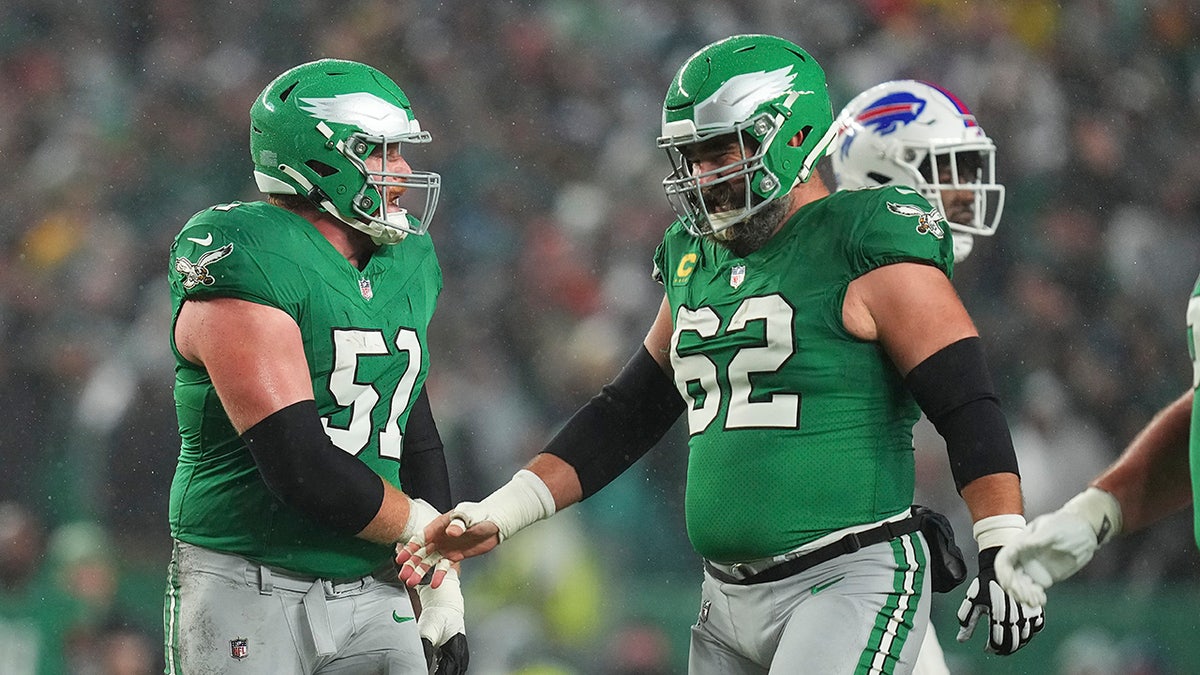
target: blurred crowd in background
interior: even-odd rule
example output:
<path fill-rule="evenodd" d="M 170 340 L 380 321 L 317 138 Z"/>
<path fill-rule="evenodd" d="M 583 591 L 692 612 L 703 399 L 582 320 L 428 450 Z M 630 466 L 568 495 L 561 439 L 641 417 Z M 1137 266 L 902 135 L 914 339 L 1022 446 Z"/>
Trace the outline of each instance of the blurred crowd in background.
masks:
<path fill-rule="evenodd" d="M 507 480 L 640 345 L 662 295 L 650 276 L 652 253 L 672 215 L 660 187 L 669 164 L 655 144 L 666 85 L 686 56 L 712 40 L 741 32 L 773 32 L 805 46 L 826 68 L 835 109 L 872 84 L 903 77 L 931 80 L 959 94 L 998 146 L 998 173 L 1009 193 L 999 231 L 956 270 L 955 283 L 980 328 L 1014 433 L 1030 515 L 1056 508 L 1110 462 L 1153 413 L 1191 385 L 1183 310 L 1200 264 L 1200 4 L 1195 0 L 856 0 L 383 1 L 5 0 L 0 6 L 0 158 L 8 169 L 0 194 L 0 400 L 0 673 L 161 673 L 161 598 L 170 546 L 165 510 L 177 450 L 167 283 L 169 243 L 190 214 L 215 203 L 255 199 L 248 150 L 248 108 L 263 85 L 288 66 L 323 56 L 362 60 L 390 74 L 408 94 L 435 143 L 405 153 L 414 166 L 443 174 L 443 193 L 431 230 L 447 282 L 432 328 L 431 402 L 445 442 L 456 499 L 478 499 Z M 682 526 L 686 433 L 678 426 L 650 455 L 605 491 L 464 568 L 473 673 L 681 673 L 701 573 Z M 1122 582 L 1146 589 L 1200 581 L 1188 514 L 1107 548 L 1078 583 Z M 972 553 L 969 524 L 934 433 L 918 428 L 919 498 L 953 516 L 963 548 Z M 1168 656 L 1120 653 L 1090 671 L 1162 673 L 1182 666 Z M 935 620 L 948 652 L 955 627 Z M 1056 631 L 1053 593 L 1045 636 Z"/>

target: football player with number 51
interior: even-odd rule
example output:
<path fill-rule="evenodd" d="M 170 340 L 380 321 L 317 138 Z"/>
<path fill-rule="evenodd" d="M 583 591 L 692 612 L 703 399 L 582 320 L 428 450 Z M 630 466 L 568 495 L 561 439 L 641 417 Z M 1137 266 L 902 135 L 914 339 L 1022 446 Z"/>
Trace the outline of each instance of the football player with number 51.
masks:
<path fill-rule="evenodd" d="M 223 204 L 199 212 L 186 223 L 171 248 L 172 347 L 176 362 L 175 399 L 182 444 L 170 493 L 170 527 L 174 542 L 164 612 L 167 672 L 381 672 L 425 675 L 432 660 L 445 675 L 465 672 L 468 657 L 457 571 L 447 570 L 447 585 L 419 588 L 420 616 L 393 568 L 394 542 L 410 538 L 452 503 L 443 450 L 424 386 L 429 365 L 427 330 L 443 283 L 428 229 L 441 187 L 439 174 L 413 169 L 401 151 L 429 141 L 403 91 L 385 74 L 363 63 L 326 59 L 290 68 L 266 86 L 250 110 L 250 147 L 257 184 L 268 200 Z"/>

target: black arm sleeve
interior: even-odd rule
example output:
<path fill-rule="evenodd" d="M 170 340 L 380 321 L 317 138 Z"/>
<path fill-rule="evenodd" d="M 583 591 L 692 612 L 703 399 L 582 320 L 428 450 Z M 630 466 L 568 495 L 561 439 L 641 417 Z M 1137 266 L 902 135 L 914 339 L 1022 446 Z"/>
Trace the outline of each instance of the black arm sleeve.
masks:
<path fill-rule="evenodd" d="M 559 457 L 575 469 L 585 498 L 597 492 L 635 463 L 666 433 L 686 407 L 674 383 L 642 345 L 613 381 L 581 408 L 551 440 L 543 451 Z"/>
<path fill-rule="evenodd" d="M 382 504 L 384 495 L 382 479 L 359 460 L 334 446 L 321 426 L 315 400 L 306 400 L 295 403 L 268 416 L 243 433 L 241 437 L 249 449 L 266 485 L 277 498 L 316 521 L 343 533 L 357 534 L 373 520 Z"/>
<path fill-rule="evenodd" d="M 1019 474 L 1017 461 L 1006 419 L 995 393 L 979 337 L 970 337 L 948 345 L 923 361 L 911 370 L 905 380 L 916 401 L 946 441 L 951 469 L 958 490 L 979 477 L 996 473 Z"/>
<path fill-rule="evenodd" d="M 453 505 L 448 472 L 444 454 L 444 448 L 431 409 L 426 389 L 422 388 L 409 413 L 404 437 L 400 469 L 401 486 L 410 497 L 423 499 L 441 512 L 449 510 Z"/>

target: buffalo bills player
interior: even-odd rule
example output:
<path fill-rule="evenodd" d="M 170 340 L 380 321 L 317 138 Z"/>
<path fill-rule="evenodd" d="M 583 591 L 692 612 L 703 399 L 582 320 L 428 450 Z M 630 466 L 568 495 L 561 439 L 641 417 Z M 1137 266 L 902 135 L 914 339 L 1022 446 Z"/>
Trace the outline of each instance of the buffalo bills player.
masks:
<path fill-rule="evenodd" d="M 911 80 L 899 80 L 881 83 L 861 93 L 844 107 L 838 118 L 839 137 L 836 147 L 830 152 L 838 189 L 853 189 L 890 185 L 906 185 L 917 189 L 945 218 L 953 232 L 954 258 L 957 264 L 970 254 L 976 236 L 992 236 L 998 227 L 1004 204 L 1005 190 L 995 179 L 995 146 L 966 105 L 952 93 L 933 84 Z"/>
<path fill-rule="evenodd" d="M 655 274 L 666 294 L 642 347 L 611 383 L 575 414 L 545 448 L 508 482 L 479 503 L 464 503 L 437 519 L 401 551 L 402 576 L 413 584 L 441 554 L 456 559 L 486 552 L 524 527 L 595 493 L 637 460 L 685 412 L 690 434 L 685 511 L 689 538 L 705 562 L 699 619 L 692 629 L 689 672 L 703 674 L 911 672 L 929 620 L 930 548 L 911 507 L 914 487 L 912 427 L 923 408 L 946 439 L 956 483 L 973 518 L 982 553 L 970 600 L 990 613 L 989 645 L 1005 655 L 1022 647 L 1041 626 L 1040 609 L 1018 606 L 991 591 L 991 555 L 1022 527 L 1020 481 L 1006 421 L 994 395 L 977 332 L 950 283 L 953 249 L 940 211 L 914 189 L 900 186 L 830 192 L 815 169 L 836 134 L 823 70 L 810 54 L 788 40 L 766 35 L 738 35 L 704 47 L 682 64 L 664 99 L 660 144 L 673 164 L 663 187 L 678 216 L 654 255 Z"/>
<path fill-rule="evenodd" d="M 961 263 L 972 250 L 975 236 L 991 236 L 998 226 L 1004 199 L 1004 187 L 995 181 L 995 145 L 979 125 L 974 115 L 954 94 L 933 84 L 911 80 L 894 80 L 871 87 L 852 99 L 838 115 L 839 138 L 830 154 L 839 190 L 905 185 L 916 189 L 943 213 L 952 233 L 955 264 Z M 949 673 L 932 623 L 921 648 L 914 674 L 933 675 Z M 959 642 L 969 639 L 986 605 L 967 598 L 959 609 Z M 975 595 L 989 590 L 975 589 Z"/>

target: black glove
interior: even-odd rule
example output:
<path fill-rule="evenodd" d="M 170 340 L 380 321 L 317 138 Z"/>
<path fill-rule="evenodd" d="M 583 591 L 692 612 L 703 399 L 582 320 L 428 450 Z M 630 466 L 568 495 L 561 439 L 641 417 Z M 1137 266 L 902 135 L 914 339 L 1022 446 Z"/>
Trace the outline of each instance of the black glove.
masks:
<path fill-rule="evenodd" d="M 469 661 L 469 652 L 467 640 L 464 633 L 458 633 L 449 638 L 441 647 L 435 648 L 430 640 L 423 638 L 421 640 L 427 663 L 433 675 L 460 675 L 467 672 Z M 436 670 L 433 669 L 436 664 Z"/>
<path fill-rule="evenodd" d="M 978 559 L 979 573 L 970 585 L 957 613 L 960 627 L 957 637 L 958 642 L 967 642 L 972 635 L 981 614 L 988 613 L 990 627 L 986 651 L 1002 655 L 1012 654 L 1029 642 L 1044 626 L 1043 607 L 1021 604 L 1006 593 L 996 580 L 994 562 L 1001 547 L 995 546 L 980 551 Z"/>

